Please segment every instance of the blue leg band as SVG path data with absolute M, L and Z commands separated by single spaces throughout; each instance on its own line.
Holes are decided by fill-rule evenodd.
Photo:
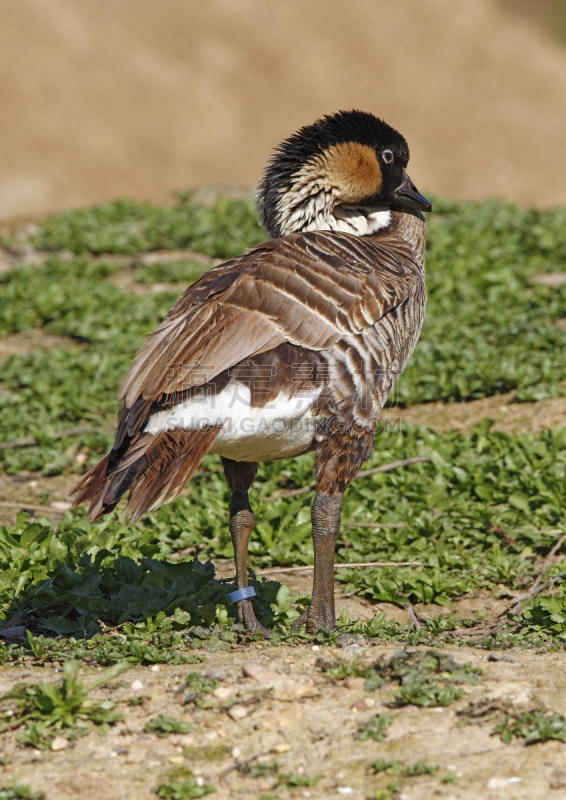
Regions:
M 256 592 L 253 586 L 249 586 L 242 589 L 237 590 L 228 594 L 227 599 L 232 603 L 236 603 L 243 600 L 251 598 L 256 596 Z

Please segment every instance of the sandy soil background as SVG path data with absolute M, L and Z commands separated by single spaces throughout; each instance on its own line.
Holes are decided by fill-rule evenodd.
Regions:
M 268 3 L 260 0 L 46 0 L 2 0 L 0 12 L 0 215 L 3 219 L 125 195 L 162 201 L 176 188 L 211 182 L 253 185 L 273 147 L 300 126 L 338 108 L 359 107 L 381 115 L 407 135 L 412 151 L 411 175 L 420 187 L 449 196 L 477 198 L 494 194 L 541 205 L 566 202 L 566 148 L 566 48 L 551 32 L 496 0 L 317 0 Z M 544 0 L 540 16 L 548 22 L 548 0 Z

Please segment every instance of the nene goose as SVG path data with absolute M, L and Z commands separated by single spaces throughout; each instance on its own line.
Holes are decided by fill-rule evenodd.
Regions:
M 163 322 L 146 339 L 120 389 L 122 407 L 113 448 L 77 485 L 75 505 L 90 499 L 89 518 L 94 521 L 113 509 L 125 492 L 129 492 L 125 513 L 132 523 L 162 503 L 177 497 L 208 452 L 220 454 L 230 494 L 229 527 L 234 547 L 238 590 L 229 595 L 237 610 L 237 617 L 248 632 L 267 632 L 256 618 L 251 599 L 256 593 L 248 584 L 246 549 L 255 520 L 247 494 L 260 462 L 315 452 L 316 492 L 312 506 L 314 569 L 312 602 L 300 621 L 309 632 L 335 628 L 333 564 L 343 493 L 373 451 L 376 422 L 387 398 L 413 351 L 422 327 L 426 301 L 424 274 L 427 227 L 422 212 L 432 209 L 405 172 L 410 153 L 403 135 L 370 113 L 343 110 L 303 128 L 282 143 L 266 165 L 257 191 L 260 219 L 271 240 L 211 269 L 184 293 Z

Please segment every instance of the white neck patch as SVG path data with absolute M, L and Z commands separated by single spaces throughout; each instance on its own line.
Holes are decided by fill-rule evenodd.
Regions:
M 332 215 L 335 227 L 330 228 L 333 230 L 341 231 L 361 236 L 370 235 L 390 225 L 392 218 L 392 212 L 388 209 L 377 208 L 374 206 L 337 205 L 335 208 Z

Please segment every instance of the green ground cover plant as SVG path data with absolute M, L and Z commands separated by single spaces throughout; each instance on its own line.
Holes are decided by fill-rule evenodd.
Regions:
M 401 761 L 397 760 L 393 761 L 378 759 L 373 763 L 372 768 L 376 774 L 383 772 L 396 777 L 419 777 L 425 775 L 434 776 L 438 770 L 438 766 L 425 762 L 418 761 L 410 765 L 406 765 Z
M 65 250 L 76 254 L 87 253 L 126 253 L 164 249 L 175 250 L 187 248 L 218 258 L 229 258 L 240 254 L 245 248 L 264 240 L 265 236 L 258 223 L 253 201 L 243 201 L 220 197 L 209 207 L 192 203 L 193 192 L 177 192 L 174 204 L 155 205 L 122 199 L 91 208 L 66 211 L 60 214 L 47 217 L 40 230 L 31 237 L 32 243 L 39 248 L 55 251 Z
M 566 720 L 563 715 L 553 712 L 546 708 L 543 707 L 521 713 L 517 712 L 508 713 L 502 723 L 496 726 L 493 732 L 499 734 L 501 739 L 504 743 L 509 744 L 515 739 L 524 739 L 525 745 L 533 744 L 550 740 L 566 741 Z
M 183 781 L 177 781 L 175 780 L 162 782 L 158 787 L 156 791 L 157 797 L 163 800 L 191 800 L 204 797 L 214 792 L 213 787 L 197 779 L 190 779 Z
M 103 729 L 120 721 L 123 717 L 115 711 L 114 701 L 93 702 L 89 698 L 90 693 L 95 689 L 107 683 L 129 668 L 129 664 L 122 663 L 107 671 L 86 686 L 79 678 L 80 661 L 74 660 L 65 662 L 63 679 L 60 686 L 41 682 L 34 684 L 19 683 L 0 697 L 0 702 L 16 700 L 15 708 L 9 708 L 4 711 L 0 725 L 0 731 L 18 729 L 25 726 L 25 730 L 16 737 L 20 743 L 43 749 L 48 747 L 55 735 L 60 734 L 68 738 L 76 738 L 89 732 L 93 725 Z
M 0 800 L 45 800 L 45 794 L 42 792 L 34 792 L 29 787 L 17 782 L 14 786 L 2 788 L 0 790 Z
M 183 734 L 188 733 L 191 729 L 191 724 L 178 718 L 171 717 L 164 715 L 160 715 L 148 721 L 143 730 L 148 733 L 154 733 L 161 738 L 166 738 L 173 734 Z
M 392 720 L 387 714 L 378 714 L 367 723 L 358 727 L 355 737 L 357 739 L 363 741 L 370 739 L 377 741 L 383 741 L 386 737 L 387 733 L 387 729 L 390 725 Z
M 124 266 L 114 256 L 124 254 L 139 285 L 195 280 L 204 268 L 192 259 L 149 265 L 135 258 L 140 251 L 187 248 L 214 258 L 228 258 L 263 240 L 252 204 L 220 199 L 211 207 L 196 206 L 188 193 L 167 207 L 125 200 L 48 217 L 36 232 L 4 242 L 15 251 L 30 243 L 47 254 L 44 266 L 18 266 L 0 276 L 0 336 L 37 329 L 71 338 L 80 348 L 37 349 L 0 363 L 0 441 L 35 435 L 37 446 L 0 451 L 0 465 L 5 472 L 80 473 L 111 445 L 118 385 L 144 335 L 160 321 L 177 298 L 177 291 L 131 294 L 110 280 Z M 214 567 L 205 560 L 232 557 L 227 521 L 227 491 L 218 457 L 209 456 L 184 497 L 150 515 L 129 530 L 112 515 L 94 526 L 86 522 L 84 508 L 66 514 L 59 524 L 21 514 L 15 523 L 0 529 L 0 617 L 7 623 L 21 619 L 33 635 L 24 647 L 37 660 L 75 657 L 102 663 L 198 663 L 194 649 L 229 649 L 239 637 L 225 596 L 232 586 L 214 581 Z M 340 562 L 420 560 L 422 567 L 345 570 L 336 574 L 352 591 L 376 601 L 450 604 L 465 593 L 481 589 L 520 592 L 533 581 L 539 564 L 565 530 L 566 432 L 549 430 L 538 436 L 493 433 L 487 420 L 468 436 L 406 425 L 379 432 L 370 467 L 414 456 L 427 457 L 424 463 L 356 480 L 346 493 L 338 554 Z M 424 333 L 393 402 L 470 399 L 515 389 L 518 401 L 561 393 L 566 363 L 566 333 L 555 323 L 566 315 L 566 286 L 552 288 L 532 282 L 536 273 L 560 271 L 566 255 L 566 209 L 529 210 L 500 201 L 469 204 L 437 200 L 431 221 L 428 257 L 429 308 Z M 312 564 L 309 495 L 291 498 L 276 495 L 312 482 L 313 458 L 309 456 L 262 465 L 251 496 L 258 522 L 249 547 L 252 568 Z M 560 641 L 566 629 L 566 615 L 561 595 L 538 598 L 521 618 L 518 638 Z M 274 580 L 257 579 L 259 616 L 284 637 L 297 613 L 289 592 Z M 454 616 L 427 621 L 425 630 L 411 632 L 380 617 L 363 628 L 366 635 L 406 637 L 407 642 L 447 633 L 457 625 Z M 15 657 L 19 647 L 0 645 L 0 661 Z M 84 434 L 55 437 L 74 425 L 88 428 Z M 563 568 L 559 559 L 547 569 L 547 576 L 558 576 Z M 343 618 L 342 630 L 362 630 Z
M 175 290 L 137 297 L 110 283 L 107 278 L 120 268 L 115 264 L 91 260 L 90 255 L 121 252 L 131 256 L 144 249 L 190 247 L 210 255 L 227 258 L 262 240 L 251 204 L 219 200 L 212 209 L 195 206 L 186 198 L 171 207 L 119 201 L 92 209 L 78 209 L 49 218 L 31 240 L 53 254 L 42 267 L 20 267 L 0 276 L 0 333 L 4 335 L 37 327 L 72 337 L 87 347 L 82 351 L 38 351 L 11 359 L 0 368 L 0 379 L 6 390 L 0 400 L 0 433 L 3 439 L 15 438 L 24 430 L 39 437 L 42 445 L 22 451 L 3 451 L 2 456 L 7 469 L 44 469 L 55 472 L 74 467 L 74 459 L 66 455 L 72 440 L 51 441 L 49 435 L 77 423 L 110 424 L 116 408 L 115 390 L 143 336 L 160 321 L 177 298 Z M 392 401 L 404 404 L 441 399 L 458 401 L 517 389 L 517 399 L 531 399 L 560 393 L 566 359 L 566 333 L 554 323 L 566 315 L 566 286 L 552 288 L 531 283 L 533 274 L 561 269 L 565 254 L 566 213 L 563 208 L 538 211 L 491 200 L 478 205 L 437 203 L 438 212 L 431 221 L 428 254 L 429 309 L 421 341 Z M 189 261 L 136 267 L 136 277 L 142 283 L 196 279 L 203 268 Z M 99 454 L 109 445 L 108 434 L 87 443 Z M 69 260 L 68 251 L 78 256 Z
M 562 586 L 555 595 L 541 595 L 533 600 L 527 607 L 522 615 L 520 622 L 522 629 L 534 632 L 544 632 L 559 640 L 566 641 L 566 599 Z
M 399 689 L 395 692 L 391 707 L 399 707 L 410 705 L 425 707 L 450 705 L 462 696 L 463 690 L 457 686 L 463 684 L 476 683 L 481 671 L 470 664 L 459 664 L 452 657 L 433 650 L 423 651 L 414 651 L 399 649 L 389 661 L 378 661 L 372 668 L 383 683 L 387 682 L 399 685 Z
M 8 471 L 42 470 L 50 474 L 76 469 L 76 438 L 53 439 L 53 434 L 80 423 L 111 428 L 116 408 L 116 389 L 145 335 L 164 317 L 177 298 L 176 290 L 134 296 L 108 280 L 120 267 L 109 257 L 119 252 L 131 258 L 144 249 L 190 247 L 212 256 L 228 257 L 262 240 L 252 204 L 220 199 L 212 209 L 195 206 L 186 197 L 170 207 L 119 201 L 91 209 L 74 210 L 49 218 L 30 241 L 51 253 L 42 267 L 18 267 L 0 276 L 0 336 L 38 328 L 80 341 L 84 350 L 40 350 L 12 358 L 0 366 L 0 435 L 4 441 L 28 434 L 39 438 L 38 447 L 1 451 L 2 462 Z M 566 363 L 566 332 L 554 323 L 566 315 L 566 286 L 549 287 L 531 283 L 535 273 L 560 270 L 565 257 L 566 210 L 536 211 L 493 200 L 478 205 L 438 202 L 430 226 L 427 275 L 429 306 L 422 338 L 391 402 L 404 405 L 431 400 L 466 400 L 516 389 L 516 400 L 534 399 L 561 393 Z M 195 279 L 204 268 L 187 261 L 136 266 L 135 274 L 140 284 Z M 83 444 L 95 458 L 108 447 L 112 434 L 101 432 L 88 436 Z M 16 239 L 10 246 L 22 246 Z
M 566 286 L 551 288 L 534 284 L 531 279 L 537 273 L 562 271 L 566 253 L 566 208 L 539 211 L 496 200 L 488 200 L 479 204 L 449 203 L 438 200 L 432 204 L 438 216 L 431 224 L 427 252 L 427 287 L 429 302 L 424 330 L 415 354 L 400 382 L 398 397 L 403 404 L 441 399 L 450 401 L 471 399 L 516 390 L 516 400 L 534 400 L 562 392 L 558 382 L 564 378 L 566 334 L 554 322 L 566 315 Z
M 364 597 L 397 603 L 434 602 L 447 605 L 468 591 L 504 585 L 517 591 L 532 583 L 536 561 L 547 554 L 564 529 L 564 483 L 566 452 L 564 431 L 548 432 L 538 437 L 491 433 L 485 423 L 469 436 L 454 434 L 437 435 L 423 428 L 405 426 L 401 432 L 382 432 L 371 465 L 425 453 L 429 461 L 355 481 L 344 498 L 344 525 L 337 548 L 340 561 L 421 560 L 423 568 L 370 568 L 338 571 L 337 576 Z M 94 526 L 84 520 L 84 509 L 68 512 L 58 525 L 22 513 L 13 525 L 0 528 L 0 613 L 5 620 L 23 619 L 36 636 L 90 637 L 88 647 L 103 664 L 124 659 L 152 664 L 166 658 L 180 664 L 188 658 L 183 637 L 188 626 L 221 626 L 217 645 L 230 647 L 230 609 L 225 598 L 232 584 L 214 582 L 214 566 L 202 559 L 232 557 L 227 521 L 227 490 L 217 458 L 210 457 L 206 469 L 193 480 L 189 496 L 159 510 L 129 529 L 112 515 Z M 299 486 L 312 479 L 312 456 L 264 465 L 252 499 L 258 521 L 250 546 L 250 564 L 260 566 L 312 564 L 309 497 L 269 499 L 276 489 Z M 290 593 L 275 580 L 257 579 L 258 611 L 272 625 L 288 626 L 298 612 L 292 608 Z M 120 624 L 127 643 L 104 634 L 99 619 L 109 628 Z M 432 633 L 450 629 L 448 618 L 430 622 Z M 544 633 L 548 626 L 533 628 L 531 615 L 526 631 Z M 373 529 L 362 526 L 369 523 L 401 526 Z M 558 575 L 563 568 L 558 561 L 547 573 Z M 193 556 L 179 558 L 176 554 L 193 548 Z M 386 632 L 385 621 L 375 631 Z

